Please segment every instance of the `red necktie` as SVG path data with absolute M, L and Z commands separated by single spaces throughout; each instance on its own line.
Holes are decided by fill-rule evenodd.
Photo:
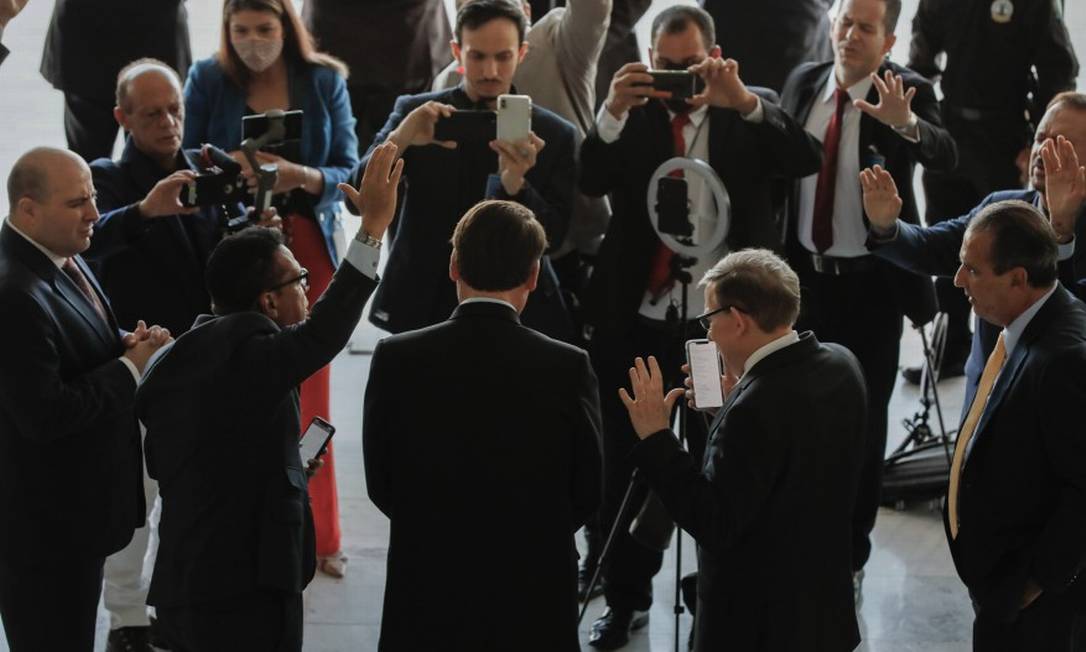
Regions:
M 85 296 L 85 297 L 105 323 L 109 323 L 104 307 L 91 286 L 88 280 L 79 267 L 75 262 L 74 258 L 71 257 L 66 259 L 62 266 L 62 270 L 73 282 Z
M 671 261 L 674 255 L 672 251 L 661 241 L 653 257 L 647 288 L 651 293 L 655 302 L 674 285 L 674 280 L 671 275 Z M 684 157 L 688 154 L 683 131 L 684 127 L 691 123 L 689 113 L 677 113 L 671 122 L 675 156 Z M 680 178 L 684 176 L 682 170 L 675 170 L 667 176 Z
M 833 245 L 833 218 L 836 180 L 838 165 L 838 154 L 844 110 L 851 98 L 846 90 L 838 88 L 835 92 L 836 109 L 823 138 L 823 156 L 822 165 L 817 182 L 813 213 L 812 240 L 819 253 L 826 251 Z

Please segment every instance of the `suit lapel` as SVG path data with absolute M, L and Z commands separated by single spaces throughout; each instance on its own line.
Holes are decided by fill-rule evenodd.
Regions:
M 108 345 L 112 346 L 115 342 L 110 330 L 116 333 L 115 324 L 103 322 L 101 318 L 89 300 L 72 280 L 62 270 L 53 277 L 52 285 L 56 290 L 98 336 Z M 104 294 L 93 275 L 79 256 L 75 256 L 74 260 L 87 279 L 106 312 L 107 317 L 112 323 L 113 318 Z
M 966 450 L 974 449 L 977 442 L 981 440 L 983 432 L 991 420 L 992 414 L 996 411 L 1012 385 L 1029 353 L 1029 344 L 1020 341 L 1010 356 L 1006 361 L 1002 370 L 999 375 L 981 415 L 974 434 L 974 443 Z
M 819 68 L 813 69 L 813 74 L 809 84 L 803 88 L 797 102 L 794 116 L 797 123 L 801 126 L 805 126 L 813 107 L 833 70 L 833 65 L 830 61 Z

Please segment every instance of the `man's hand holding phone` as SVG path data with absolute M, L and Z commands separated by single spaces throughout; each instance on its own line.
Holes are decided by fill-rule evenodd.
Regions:
M 648 71 L 649 69 L 644 63 L 634 62 L 622 66 L 614 75 L 605 104 L 609 113 L 617 120 L 622 120 L 631 108 L 645 105 L 653 98 L 666 99 L 671 97 L 671 92 L 655 90 L 652 85 L 654 80 Z
M 515 143 L 510 143 L 499 140 L 489 142 L 491 149 L 498 153 L 499 172 L 502 185 L 506 193 L 511 196 L 516 196 L 522 190 L 527 172 L 535 166 L 539 153 L 545 145 L 544 141 L 534 133 L 530 133 L 529 138 Z
M 429 101 L 413 110 L 390 135 L 388 141 L 396 144 L 401 154 L 410 146 L 421 146 L 436 144 L 449 149 L 455 149 L 458 145 L 452 141 L 435 141 L 434 130 L 439 119 L 449 117 L 457 110 L 453 106 L 433 101 Z
M 699 76 L 706 84 L 702 92 L 689 99 L 688 103 L 695 107 L 710 105 L 719 108 L 734 109 L 744 116 L 752 112 L 758 107 L 758 97 L 747 88 L 739 76 L 739 64 L 733 59 L 724 59 L 709 57 L 700 63 L 690 67 L 689 72 Z

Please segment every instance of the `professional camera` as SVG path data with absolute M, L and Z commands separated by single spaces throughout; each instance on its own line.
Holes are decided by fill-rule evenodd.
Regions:
M 180 193 L 180 203 L 186 207 L 205 207 L 232 204 L 245 204 L 252 197 L 241 174 L 242 166 L 220 148 L 205 144 L 201 152 L 200 171 L 193 183 L 183 186 Z

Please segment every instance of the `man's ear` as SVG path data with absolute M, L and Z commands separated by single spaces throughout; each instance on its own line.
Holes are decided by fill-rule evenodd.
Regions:
M 263 292 L 259 295 L 257 306 L 260 312 L 274 321 L 278 314 L 278 310 L 276 296 L 275 292 Z
M 459 65 L 463 65 L 461 58 L 462 52 L 460 46 L 456 40 L 452 39 L 449 43 L 450 47 L 450 51 L 452 55 Z
M 890 34 L 886 36 L 886 41 L 884 45 L 883 52 L 884 57 L 888 55 L 896 42 L 896 34 Z
M 541 263 L 538 259 L 533 265 L 533 266 L 526 284 L 527 289 L 531 292 L 535 290 L 538 284 L 538 280 L 541 269 Z
M 518 57 L 518 64 L 522 63 L 528 52 L 529 48 L 529 43 L 525 40 L 521 45 L 519 50 Z
M 450 256 L 449 269 L 449 277 L 454 283 L 457 282 L 461 279 L 460 273 L 455 250 Z
M 116 121 L 122 128 L 126 132 L 130 131 L 127 116 L 120 106 L 115 106 L 113 109 L 113 115 Z
M 709 58 L 718 59 L 722 57 L 722 48 L 718 45 L 714 45 L 709 51 Z
M 1024 267 L 1017 267 L 1009 271 L 1011 275 L 1010 282 L 1011 280 L 1011 287 L 1022 288 L 1026 288 L 1028 284 L 1028 273 Z

